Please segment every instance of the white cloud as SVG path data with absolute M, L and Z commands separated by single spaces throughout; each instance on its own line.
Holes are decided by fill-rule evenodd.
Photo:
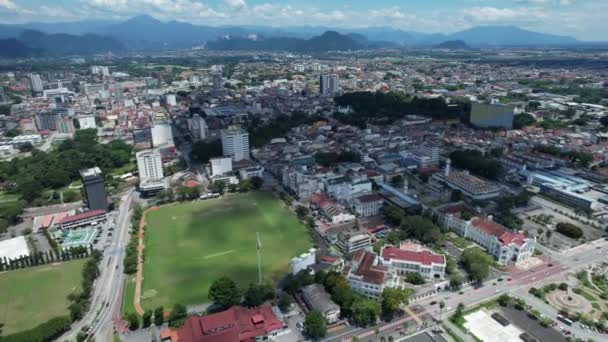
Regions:
M 247 5 L 245 1 L 246 0 L 225 0 L 225 1 L 229 8 L 235 10 L 239 11 L 245 8 Z
M 17 10 L 19 7 L 11 0 L 0 0 L 0 8 L 3 8 L 9 10 Z

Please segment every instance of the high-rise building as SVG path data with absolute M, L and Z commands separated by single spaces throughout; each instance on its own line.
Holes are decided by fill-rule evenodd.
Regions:
M 87 206 L 91 210 L 102 210 L 107 211 L 108 207 L 107 194 L 105 188 L 103 175 L 99 167 L 94 167 L 89 169 L 85 169 L 80 171 L 81 178 L 85 193 Z
M 210 159 L 211 168 L 212 174 L 212 176 L 221 176 L 226 174 L 232 172 L 232 159 L 229 157 L 225 157 L 223 158 L 214 158 Z
M 29 76 L 32 93 L 35 95 L 43 92 L 44 89 L 40 75 L 36 74 L 30 74 Z
M 219 72 L 218 72 L 213 75 L 213 89 L 217 91 L 222 90 L 223 88 L 223 81 L 222 74 Z
M 59 119 L 59 114 L 52 112 L 43 112 L 36 114 L 35 119 L 36 126 L 39 131 L 46 130 L 56 130 Z
M 170 124 L 166 122 L 161 122 L 157 123 L 154 123 L 151 129 L 152 137 L 152 144 L 154 148 L 165 147 L 173 147 L 174 145 L 173 137 L 172 132 L 172 128 Z
M 334 74 L 324 74 L 320 76 L 320 93 L 324 96 L 329 96 L 337 94 L 339 91 L 339 79 L 338 75 Z
M 136 156 L 140 182 L 154 181 L 163 179 L 164 175 L 163 173 L 162 160 L 160 151 L 154 149 L 141 151 L 136 153 Z
M 249 133 L 240 128 L 230 127 L 232 128 L 226 129 L 221 131 L 221 136 L 223 156 L 227 157 L 231 157 L 233 161 L 237 161 L 250 158 Z
M 191 133 L 193 140 L 195 141 L 206 140 L 208 132 L 208 127 L 206 123 L 205 119 L 198 114 L 194 114 L 188 121 L 188 127 Z
M 481 128 L 499 128 L 512 129 L 515 107 L 516 106 L 508 105 L 477 103 L 473 103 L 471 108 L 470 123 L 475 126 Z

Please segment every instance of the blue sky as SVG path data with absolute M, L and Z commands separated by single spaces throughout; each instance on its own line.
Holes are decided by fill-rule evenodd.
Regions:
M 453 32 L 480 25 L 514 25 L 536 31 L 573 36 L 585 40 L 608 40 L 608 0 L 349 0 L 285 0 L 281 1 L 265 0 L 0 0 L 0 23 L 20 23 L 34 21 L 69 21 L 93 19 L 123 19 L 139 14 L 147 14 L 162 20 L 177 20 L 209 25 L 230 25 L 249 24 L 274 26 L 319 25 L 338 27 L 390 26 L 397 28 L 422 32 Z

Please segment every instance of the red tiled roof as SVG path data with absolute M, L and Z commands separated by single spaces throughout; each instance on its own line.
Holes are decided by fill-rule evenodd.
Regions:
M 476 217 L 471 222 L 472 226 L 481 231 L 489 235 L 492 235 L 498 238 L 507 231 L 500 225 L 492 221 L 482 217 Z
M 387 261 L 393 259 L 401 260 L 405 261 L 416 262 L 424 265 L 441 264 L 445 264 L 445 258 L 443 255 L 435 254 L 429 251 L 418 251 L 402 250 L 398 248 L 394 247 L 385 247 L 382 251 L 382 258 Z
M 105 210 L 93 210 L 89 211 L 78 214 L 71 216 L 67 216 L 61 219 L 60 224 L 65 224 L 70 223 L 89 218 L 105 214 Z
M 283 323 L 277 319 L 269 305 L 263 305 L 256 308 L 250 309 L 238 306 L 235 306 L 225 311 L 201 317 L 191 317 L 187 319 L 184 325 L 178 329 L 178 342 L 231 342 L 252 341 L 258 336 L 264 336 L 283 327 Z
M 331 264 L 335 263 L 338 259 L 337 257 L 329 256 L 320 256 L 319 261 L 322 263 L 327 263 Z
M 503 245 L 508 245 L 512 243 L 517 245 L 521 247 L 525 242 L 526 238 L 523 234 L 519 233 L 505 232 L 504 234 L 499 237 L 499 241 L 501 241 Z
M 355 273 L 356 274 L 363 277 L 363 280 L 369 283 L 377 284 L 379 285 L 384 283 L 385 276 L 388 269 L 382 266 L 374 266 L 376 255 L 372 253 L 368 252 L 361 252 L 362 259 L 358 268 Z
M 185 187 L 190 188 L 194 188 L 199 186 L 200 185 L 197 181 L 193 180 L 188 180 L 183 183 L 184 188 Z

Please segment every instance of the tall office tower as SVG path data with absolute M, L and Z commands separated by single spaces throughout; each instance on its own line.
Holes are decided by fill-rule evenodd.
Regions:
M 213 75 L 213 89 L 218 91 L 223 89 L 223 80 L 221 72 L 218 72 Z
M 102 210 L 107 211 L 108 207 L 107 194 L 105 188 L 103 175 L 99 167 L 94 167 L 89 169 L 85 169 L 80 171 L 81 178 L 85 192 L 87 207 L 91 210 Z
M 221 131 L 221 136 L 223 156 L 226 157 L 231 157 L 235 161 L 239 161 L 243 159 L 250 159 L 249 140 L 249 133 L 240 128 L 230 127 L 232 128 L 226 129 Z
M 193 140 L 195 141 L 206 140 L 208 132 L 208 127 L 204 118 L 203 118 L 198 114 L 194 114 L 188 121 L 188 126 L 192 136 Z
M 161 154 L 159 150 L 153 149 L 151 150 L 146 150 L 136 153 L 136 156 L 140 182 L 144 183 L 150 181 L 155 181 L 162 180 L 164 176 L 163 171 Z
M 35 95 L 43 92 L 43 86 L 42 81 L 40 75 L 36 74 L 31 74 L 29 75 L 32 93 Z
M 152 144 L 154 148 L 163 147 L 173 147 L 174 145 L 173 137 L 172 132 L 172 128 L 170 124 L 165 122 L 158 123 L 154 123 L 151 129 L 152 139 Z
M 339 93 L 339 80 L 338 75 L 334 74 L 324 74 L 320 76 L 320 93 L 324 96 L 330 96 Z

